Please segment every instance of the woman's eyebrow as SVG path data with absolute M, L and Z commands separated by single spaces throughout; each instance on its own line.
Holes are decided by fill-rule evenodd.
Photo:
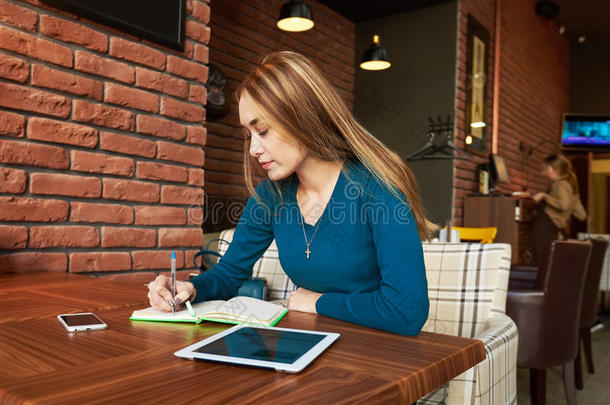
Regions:
M 255 125 L 259 122 L 260 122 L 259 118 L 255 118 L 251 120 L 248 124 L 248 126 L 252 126 L 251 127 Z M 246 125 L 243 125 L 242 123 L 242 128 L 246 128 L 247 129 Z

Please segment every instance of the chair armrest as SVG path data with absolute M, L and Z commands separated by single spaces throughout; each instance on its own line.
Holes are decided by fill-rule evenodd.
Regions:
M 505 314 L 495 314 L 485 322 L 485 328 L 476 334 L 473 338 L 481 340 L 485 347 L 486 359 L 469 370 L 450 381 L 446 404 L 468 404 L 475 405 L 492 403 L 499 404 L 515 403 L 517 392 L 517 366 L 518 332 L 515 322 Z

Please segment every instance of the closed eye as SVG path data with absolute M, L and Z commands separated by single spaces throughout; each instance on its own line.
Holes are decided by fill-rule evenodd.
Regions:
M 264 136 L 266 133 L 267 135 L 268 129 L 266 129 L 264 130 L 260 132 L 259 131 L 259 136 Z

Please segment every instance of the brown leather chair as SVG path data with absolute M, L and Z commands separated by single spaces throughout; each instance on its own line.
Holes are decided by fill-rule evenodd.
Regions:
M 577 354 L 579 325 L 583 287 L 592 247 L 591 242 L 573 241 L 554 241 L 548 247 L 537 273 L 535 290 L 508 290 L 507 314 L 516 322 L 519 332 L 517 367 L 530 369 L 530 393 L 532 405 L 545 403 L 546 368 L 562 365 L 565 394 L 569 405 L 576 405 L 574 382 L 574 361 Z
M 592 246 L 592 250 L 583 292 L 580 320 L 580 330 L 579 334 L 584 350 L 587 363 L 587 369 L 590 374 L 594 374 L 594 369 L 591 345 L 591 337 L 590 328 L 596 322 L 598 310 L 597 303 L 598 292 L 605 254 L 608 246 L 608 241 L 603 239 L 591 239 Z M 575 362 L 575 382 L 578 389 L 583 389 L 581 362 L 581 347 L 579 343 L 577 355 Z

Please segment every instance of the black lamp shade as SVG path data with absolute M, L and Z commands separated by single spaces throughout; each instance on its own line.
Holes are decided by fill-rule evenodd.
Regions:
M 299 32 L 307 30 L 313 27 L 314 23 L 311 14 L 311 10 L 309 6 L 301 0 L 292 0 L 282 5 L 277 25 L 281 29 L 286 31 Z
M 360 68 L 367 70 L 382 70 L 390 67 L 391 63 L 389 62 L 387 53 L 386 49 L 380 46 L 378 37 L 376 37 L 373 43 L 369 48 L 365 50 L 361 61 Z

